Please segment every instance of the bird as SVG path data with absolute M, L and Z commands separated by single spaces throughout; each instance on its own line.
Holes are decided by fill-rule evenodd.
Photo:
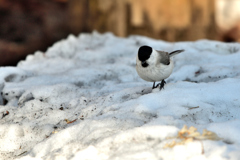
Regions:
M 136 59 L 136 70 L 138 74 L 142 79 L 146 81 L 153 82 L 152 90 L 153 89 L 158 88 L 160 84 L 160 90 L 164 89 L 164 85 L 166 84 L 165 79 L 169 77 L 171 74 L 174 67 L 174 63 L 172 59 L 170 58 L 172 57 L 184 51 L 185 50 L 176 50 L 169 53 L 168 52 L 160 51 L 156 50 L 149 46 L 145 45 L 139 48 L 138 53 Z M 159 83 L 155 86 L 155 82 L 160 82 L 158 81 L 162 81 Z

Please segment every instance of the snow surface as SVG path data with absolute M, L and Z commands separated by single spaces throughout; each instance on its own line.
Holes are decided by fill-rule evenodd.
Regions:
M 102 34 L 94 32 L 90 34 L 81 34 L 77 37 L 71 35 L 65 40 L 55 43 L 46 53 L 38 52 L 29 56 L 15 67 L 0 67 L 0 88 L 1 92 L 0 101 L 0 159 L 44 159 L 119 160 L 150 159 L 154 160 L 187 159 L 238 160 L 240 156 L 240 43 L 224 43 L 215 41 L 203 40 L 192 42 L 185 42 L 171 43 L 140 36 L 131 36 L 127 38 L 116 37 L 110 33 Z M 158 50 L 171 51 L 178 49 L 184 49 L 186 51 L 174 57 L 175 68 L 168 80 L 164 90 L 155 89 L 151 91 L 152 83 L 146 82 L 139 78 L 135 69 L 135 63 L 137 51 L 140 45 L 149 45 Z M 178 131 L 185 125 L 196 127 L 200 132 L 205 128 L 217 134 L 222 140 L 218 141 L 208 140 L 202 140 L 203 146 L 197 141 L 169 148 L 162 147 L 170 140 L 166 137 L 176 136 Z

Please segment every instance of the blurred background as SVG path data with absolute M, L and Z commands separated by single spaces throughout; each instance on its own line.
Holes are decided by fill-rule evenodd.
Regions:
M 240 0 L 0 0 L 0 66 L 16 65 L 18 61 L 24 59 L 26 55 L 31 54 L 38 50 L 44 51 L 55 42 L 66 37 L 70 34 L 78 35 L 82 32 L 91 32 L 95 30 L 101 33 L 108 32 L 113 32 L 116 36 L 126 37 L 129 35 L 136 34 L 164 40 L 172 42 L 181 41 L 194 41 L 200 39 L 206 39 L 217 40 L 227 42 L 240 42 Z

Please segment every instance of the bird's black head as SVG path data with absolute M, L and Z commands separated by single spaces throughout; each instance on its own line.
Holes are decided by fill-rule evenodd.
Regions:
M 149 66 L 148 65 L 146 62 L 146 60 L 148 60 L 151 55 L 152 51 L 152 48 L 148 46 L 144 45 L 146 46 L 141 46 L 138 51 L 138 57 L 141 62 L 142 62 L 142 66 L 145 67 Z
M 139 60 L 143 62 L 147 60 L 147 58 L 148 60 L 152 52 L 152 48 L 148 46 L 141 46 L 138 51 L 138 56 Z

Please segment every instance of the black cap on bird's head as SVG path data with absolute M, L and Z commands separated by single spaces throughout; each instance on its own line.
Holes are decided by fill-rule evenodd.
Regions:
M 151 55 L 152 51 L 152 47 L 147 46 L 145 45 L 146 46 L 141 46 L 138 51 L 138 57 L 141 62 L 146 62 L 144 61 L 148 60 Z

